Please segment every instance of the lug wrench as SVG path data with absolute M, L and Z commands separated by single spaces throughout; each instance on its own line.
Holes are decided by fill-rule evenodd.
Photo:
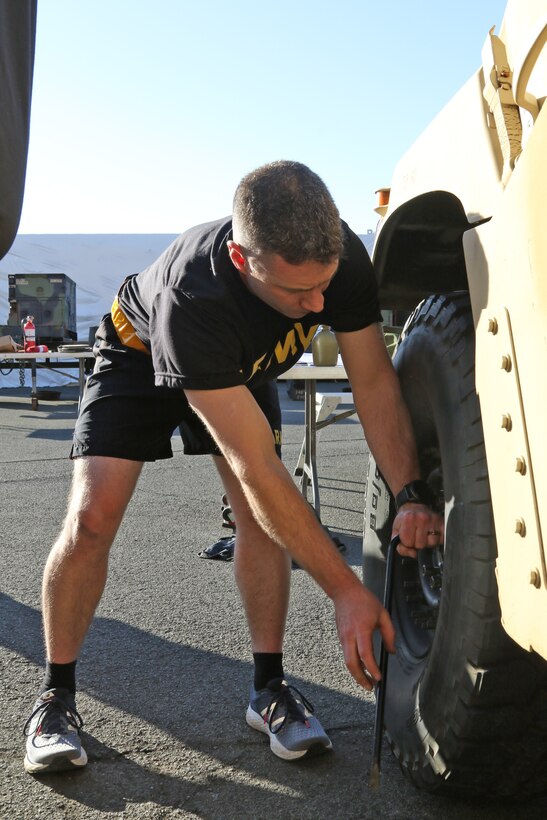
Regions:
M 375 789 L 380 786 L 380 766 L 386 691 L 388 660 L 388 654 L 382 640 L 381 644 L 379 666 L 382 680 L 376 685 L 376 704 L 373 749 L 373 760 L 369 780 L 369 787 Z M 383 606 L 391 617 L 391 609 L 393 593 L 393 581 L 396 552 L 396 548 L 401 541 L 398 535 L 391 539 L 387 552 Z

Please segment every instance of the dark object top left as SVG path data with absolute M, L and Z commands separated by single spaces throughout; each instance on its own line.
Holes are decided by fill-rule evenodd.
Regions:
M 0 0 L 0 258 L 4 257 L 10 248 L 16 236 L 22 209 L 29 138 L 31 102 L 35 47 L 37 0 Z

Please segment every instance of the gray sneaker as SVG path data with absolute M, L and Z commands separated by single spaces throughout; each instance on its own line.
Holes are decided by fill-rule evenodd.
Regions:
M 268 735 L 270 739 L 270 748 L 275 755 L 285 760 L 294 760 L 304 756 L 320 753 L 332 749 L 332 744 L 317 718 L 313 716 L 313 706 L 298 690 L 280 678 L 270 680 L 265 688 L 257 691 L 251 686 L 250 702 L 246 714 L 246 720 L 249 726 Z
M 34 774 L 62 771 L 85 766 L 87 762 L 87 755 L 81 744 L 79 730 L 83 725 L 83 721 L 76 709 L 74 697 L 68 690 L 59 688 L 48 690 L 40 695 L 29 718 L 26 723 L 23 732 L 27 739 L 24 766 L 27 772 Z

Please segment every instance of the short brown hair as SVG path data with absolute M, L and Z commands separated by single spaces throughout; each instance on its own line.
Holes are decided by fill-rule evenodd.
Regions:
M 297 162 L 280 160 L 260 167 L 245 176 L 236 189 L 233 206 L 234 237 L 246 250 L 254 255 L 273 253 L 280 255 L 290 264 L 299 264 L 311 260 L 326 264 L 342 256 L 343 234 L 338 210 L 330 193 L 321 178 L 306 166 Z

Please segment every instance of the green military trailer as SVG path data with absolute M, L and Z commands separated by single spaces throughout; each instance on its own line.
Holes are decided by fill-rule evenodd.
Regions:
M 20 273 L 8 275 L 9 316 L 6 325 L 0 326 L 0 334 L 11 335 L 18 343 L 23 343 L 22 326 L 27 316 L 32 316 L 36 327 L 36 335 L 39 343 L 47 344 L 51 349 L 55 349 L 59 343 L 77 340 L 76 283 L 64 273 Z

